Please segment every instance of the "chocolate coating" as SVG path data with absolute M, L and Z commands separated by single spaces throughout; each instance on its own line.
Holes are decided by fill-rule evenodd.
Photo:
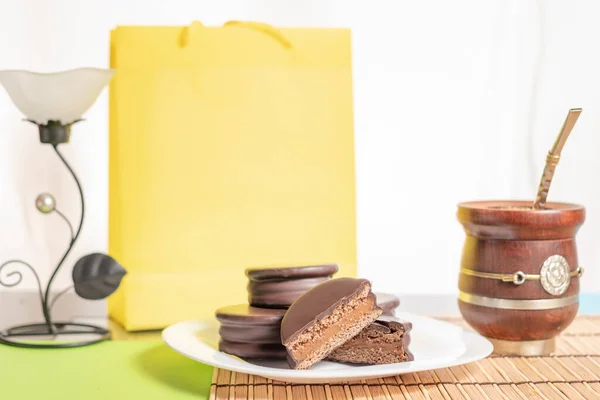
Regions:
M 409 351 L 410 339 L 410 332 L 412 329 L 412 323 L 392 317 L 380 317 L 356 336 L 346 342 L 332 352 L 327 358 L 332 361 L 337 361 L 364 364 L 386 364 L 410 361 L 414 360 L 413 354 Z
M 304 279 L 309 278 L 328 277 L 338 272 L 338 265 L 334 264 L 325 264 L 323 265 L 302 266 L 290 267 L 270 267 L 247 268 L 245 272 L 247 277 L 253 281 L 274 280 Z
M 280 344 L 280 325 L 286 310 L 257 308 L 244 304 L 222 307 L 216 311 L 216 317 L 220 324 L 219 333 L 222 339 L 231 342 L 236 342 L 260 344 Z
M 381 315 L 374 324 L 378 325 L 383 326 L 387 329 L 385 333 L 391 333 L 395 331 L 400 331 L 404 332 L 403 337 L 403 345 L 405 350 L 408 355 L 408 361 L 414 360 L 414 356 L 409 352 L 409 346 L 411 341 L 411 337 L 410 333 L 413 326 L 411 322 L 404 320 L 391 316 L 385 316 Z
M 249 282 L 247 288 L 249 296 L 248 301 L 252 306 L 274 308 L 287 308 L 302 294 L 313 287 L 325 281 L 330 279 L 332 275 L 338 271 L 338 266 L 334 264 L 321 265 L 296 267 L 254 268 L 250 268 L 246 269 L 246 274 L 249 278 Z
M 261 359 L 286 359 L 287 355 L 285 347 L 279 343 L 273 344 L 240 343 L 234 342 L 230 342 L 226 340 L 221 340 L 219 343 L 219 350 L 225 353 L 237 356 L 242 358 Z
M 279 325 L 286 311 L 279 309 L 268 309 L 253 307 L 246 304 L 239 304 L 220 308 L 215 313 L 217 319 L 222 323 L 244 325 Z
M 219 330 L 219 334 L 222 339 L 234 342 L 265 344 L 280 344 L 280 330 L 279 326 L 265 326 L 261 325 L 255 326 L 232 326 L 222 325 Z
M 383 309 L 382 315 L 393 316 L 395 315 L 395 309 L 399 306 L 400 302 L 399 298 L 397 296 L 387 293 L 375 293 L 377 300 L 377 305 Z
M 414 361 L 414 355 L 410 352 L 409 348 L 411 341 L 411 333 L 413 326 L 411 322 L 396 317 L 390 316 L 385 316 L 381 315 L 375 323 L 386 325 L 391 331 L 397 331 L 401 330 L 404 332 L 403 339 L 403 346 L 407 356 L 407 361 Z
M 250 281 L 247 287 L 249 295 L 248 300 L 250 304 L 260 307 L 279 308 L 287 308 L 300 296 L 313 287 L 325 281 L 330 279 L 330 277 L 319 277 L 315 278 L 298 279 L 279 281 Z
M 290 307 L 284 317 L 281 324 L 281 340 L 284 344 L 316 321 L 321 319 L 329 314 L 337 305 L 347 301 L 366 287 L 371 285 L 367 279 L 343 278 L 329 280 L 311 289 L 298 298 Z

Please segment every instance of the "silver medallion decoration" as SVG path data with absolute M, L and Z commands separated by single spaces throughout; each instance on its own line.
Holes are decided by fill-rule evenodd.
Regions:
M 566 259 L 560 255 L 553 255 L 545 260 L 540 270 L 540 278 L 541 284 L 546 292 L 554 296 L 562 295 L 568 289 L 570 282 L 570 267 Z

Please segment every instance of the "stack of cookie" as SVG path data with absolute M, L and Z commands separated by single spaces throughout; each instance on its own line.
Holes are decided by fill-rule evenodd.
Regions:
M 281 323 L 288 309 L 297 299 L 308 291 L 332 279 L 333 275 L 338 272 L 338 266 L 334 264 L 277 268 L 248 268 L 245 273 L 249 280 L 247 287 L 249 304 L 242 304 L 223 307 L 216 311 L 216 318 L 220 323 L 219 336 L 220 334 L 219 350 L 242 358 L 283 359 L 287 358 L 287 351 L 281 340 Z M 404 345 L 408 345 L 408 333 L 411 328 L 410 324 L 402 323 L 383 317 L 365 329 L 362 335 L 358 335 L 352 343 L 363 346 L 366 339 L 385 335 L 384 339 L 393 342 L 398 336 Z M 354 345 L 352 350 L 346 346 L 330 356 L 331 360 L 351 362 L 369 363 L 369 357 Z M 396 296 L 384 293 L 375 293 L 377 305 L 382 310 L 381 315 L 392 317 L 400 302 Z M 411 358 L 410 354 L 402 348 L 401 352 L 407 359 Z
M 216 311 L 216 317 L 220 324 L 220 335 L 219 350 L 234 355 L 244 358 L 264 358 L 286 359 L 286 350 L 280 340 L 280 327 L 282 319 L 290 305 L 300 296 L 310 289 L 332 278 L 334 274 L 338 272 L 338 266 L 334 264 L 321 265 L 292 267 L 248 268 L 245 272 L 249 280 L 247 287 L 249 304 L 236 305 L 223 307 Z
M 336 264 L 297 267 L 275 268 L 248 268 L 245 272 L 249 280 L 247 287 L 249 304 L 255 307 L 286 309 L 299 297 L 310 289 L 332 278 L 339 268 Z

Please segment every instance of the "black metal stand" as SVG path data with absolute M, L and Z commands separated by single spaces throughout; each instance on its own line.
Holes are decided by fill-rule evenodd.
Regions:
M 21 260 L 9 260 L 0 266 L 0 285 L 7 287 L 17 286 L 22 280 L 22 273 L 18 271 L 13 271 L 7 274 L 6 278 L 15 277 L 14 282 L 3 281 L 1 272 L 3 268 L 12 263 L 17 263 L 30 269 L 37 282 L 44 319 L 44 323 L 19 326 L 0 332 L 0 343 L 17 347 L 36 348 L 69 348 L 85 346 L 103 341 L 110 338 L 110 333 L 107 329 L 94 325 L 64 322 L 53 322 L 51 316 L 51 310 L 57 299 L 71 288 L 64 290 L 56 295 L 50 301 L 50 292 L 51 286 L 58 272 L 74 245 L 81 231 L 85 213 L 85 205 L 82 187 L 75 173 L 58 149 L 58 143 L 51 143 L 53 148 L 74 179 L 78 189 L 81 201 L 81 216 L 78 228 L 75 233 L 69 220 L 59 211 L 53 208 L 46 212 L 54 211 L 68 224 L 71 231 L 71 240 L 67 249 L 52 274 L 44 290 L 43 291 L 39 276 L 31 265 Z M 62 341 L 57 340 L 58 335 L 67 336 L 87 335 L 85 339 Z M 51 339 L 33 341 L 29 338 L 36 337 L 47 337 Z M 17 341 L 18 337 L 23 339 Z
M 110 339 L 110 331 L 106 329 L 94 325 L 64 322 L 53 322 L 51 326 L 53 331 L 51 333 L 46 323 L 17 326 L 0 333 L 0 343 L 16 347 L 27 348 L 69 348 L 86 346 Z M 55 338 L 58 335 L 64 336 L 81 335 L 93 335 L 93 338 L 86 340 L 69 341 L 59 342 L 54 339 L 47 341 L 43 340 L 39 341 L 14 340 L 15 337 L 42 337 L 51 336 Z

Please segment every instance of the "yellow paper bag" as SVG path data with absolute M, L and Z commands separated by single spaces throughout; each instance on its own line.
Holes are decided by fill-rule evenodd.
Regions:
M 354 276 L 356 271 L 354 146 L 350 30 L 341 29 L 278 29 L 259 23 L 232 22 L 220 27 L 205 27 L 198 23 L 185 27 L 153 27 L 119 26 L 111 34 L 111 66 L 117 70 L 110 87 L 110 124 L 109 251 L 129 272 L 118 292 L 109 301 L 109 313 L 128 330 L 161 328 L 181 320 L 212 318 L 218 306 L 247 302 L 245 268 L 249 266 L 339 263 L 339 276 Z

